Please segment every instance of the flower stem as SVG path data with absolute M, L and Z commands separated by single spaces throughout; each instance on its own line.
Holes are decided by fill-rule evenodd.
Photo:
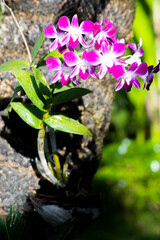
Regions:
M 28 55 L 30 64 L 32 63 L 32 60 L 30 51 L 25 37 L 17 20 L 11 8 L 9 7 L 8 6 L 5 2 L 6 1 L 2 0 L 2 4 L 8 9 L 11 14 L 16 25 L 21 35 L 25 45 Z

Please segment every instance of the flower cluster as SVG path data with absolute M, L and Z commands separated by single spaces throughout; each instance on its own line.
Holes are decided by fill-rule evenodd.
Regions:
M 157 73 L 160 69 L 160 60 L 156 67 L 148 66 L 145 62 L 141 62 L 141 58 L 145 52 L 141 49 L 142 44 L 141 38 L 137 47 L 135 43 L 130 43 L 126 46 L 132 51 L 132 55 L 124 56 L 125 52 L 125 44 L 123 39 L 120 40 L 115 37 L 118 29 L 117 27 L 113 25 L 112 21 L 104 20 L 94 23 L 91 21 L 83 21 L 79 26 L 77 15 L 74 15 L 71 22 L 71 24 L 67 16 L 60 17 L 56 28 L 51 24 L 45 28 L 45 36 L 54 40 L 50 47 L 50 51 L 58 50 L 60 53 L 64 53 L 64 62 L 62 63 L 59 58 L 49 57 L 47 58 L 46 63 L 49 70 L 56 72 L 52 80 L 55 84 L 59 79 L 63 85 L 67 85 L 71 80 L 78 85 L 77 77 L 86 80 L 90 75 L 94 78 L 98 78 L 95 69 L 99 69 L 98 75 L 101 80 L 107 72 L 112 74 L 118 82 L 116 88 L 116 92 L 123 87 L 127 92 L 131 90 L 132 86 L 140 88 L 139 77 L 144 81 L 144 87 L 148 90 L 153 80 L 153 73 Z M 79 44 L 83 47 L 84 51 L 80 53 L 74 50 Z

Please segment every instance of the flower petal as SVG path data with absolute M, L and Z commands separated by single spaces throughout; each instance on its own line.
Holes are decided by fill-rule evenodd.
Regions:
M 160 59 L 159 62 L 153 69 L 153 73 L 158 73 L 160 70 Z
M 70 36 L 69 34 L 66 34 L 62 40 L 58 42 L 62 45 L 62 46 L 67 44 L 69 42 Z
M 77 65 L 80 59 L 79 59 L 78 55 L 74 52 L 66 52 L 64 55 L 64 59 L 67 65 L 70 67 Z
M 58 45 L 58 52 L 62 54 L 62 53 L 66 52 L 67 48 L 67 46 L 66 45 L 62 46 L 59 44 Z
M 116 43 L 112 45 L 112 52 L 118 57 L 124 54 L 125 50 L 125 44 L 123 43 Z
M 148 77 L 147 80 L 147 84 L 146 89 L 149 90 L 150 90 L 150 87 L 153 81 L 154 76 L 153 76 L 152 72 Z
M 90 74 L 93 78 L 97 78 L 97 75 L 94 69 L 95 68 L 91 66 L 90 69 Z
M 82 34 L 91 34 L 93 30 L 93 22 L 91 21 L 83 21 L 80 25 L 80 27 Z
M 79 27 L 78 22 L 78 18 L 77 14 L 75 14 L 72 19 L 71 25 L 74 27 L 78 28 Z
M 135 77 L 134 76 L 134 80 L 133 84 L 138 90 L 141 86 L 139 80 Z
M 61 61 L 59 60 L 61 59 L 50 57 L 49 56 L 46 60 L 46 63 L 49 70 L 52 71 L 60 70 L 62 65 Z
M 93 24 L 93 37 L 95 37 L 100 31 L 101 33 L 102 27 L 100 24 L 96 22 L 96 23 Z
M 100 41 L 100 43 L 97 41 L 96 40 L 95 46 L 94 46 L 96 50 L 99 50 L 101 47 L 102 41 Z
M 80 44 L 84 47 L 87 47 L 87 45 L 82 35 L 79 36 L 79 40 Z
M 76 40 L 75 39 L 74 41 L 72 37 L 70 37 L 69 44 L 70 47 L 75 48 L 79 45 L 78 37 Z
M 133 53 L 135 53 L 137 48 L 135 43 L 129 43 L 127 46 L 130 48 Z
M 86 57 L 86 59 L 91 65 L 96 66 L 101 63 L 100 59 L 101 61 L 101 56 L 99 52 L 95 51 L 92 51 L 88 53 Z
M 83 70 L 81 68 L 79 72 L 79 77 L 85 80 L 88 78 L 89 74 L 87 68 L 85 72 L 81 71 Z
M 102 79 L 106 73 L 107 71 L 107 67 L 105 65 L 101 65 L 99 73 L 99 78 Z
M 56 40 L 58 39 L 54 40 L 50 47 L 50 51 L 53 51 L 57 49 L 58 45 L 58 40 Z
M 105 27 L 103 29 L 104 31 L 108 31 L 113 25 L 113 23 L 112 22 L 108 20 L 104 20 L 103 23 Z
M 133 72 L 137 69 L 138 65 L 138 64 L 139 63 L 135 62 L 133 63 L 132 63 L 130 67 L 129 66 L 128 71 L 132 71 Z
M 112 27 L 109 31 L 108 29 L 107 35 L 110 37 L 114 37 L 116 35 L 118 28 L 119 27 L 113 26 Z M 103 28 L 103 30 L 104 30 L 104 29 Z
M 110 67 L 110 71 L 115 78 L 116 79 L 120 78 L 121 77 L 125 74 L 126 70 L 125 70 L 124 66 L 120 65 L 114 65 L 111 69 Z
M 65 31 L 69 31 L 68 30 L 70 27 L 70 22 L 68 17 L 64 16 L 60 17 L 60 18 L 58 22 L 58 26 L 61 30 Z
M 123 89 L 127 92 L 131 91 L 132 85 L 133 84 L 129 84 L 128 86 L 127 82 L 125 82 L 123 87 L 125 88 Z
M 46 37 L 49 38 L 56 38 L 57 34 L 55 27 L 51 24 L 47 26 L 44 31 Z
M 119 91 L 123 86 L 124 84 L 124 80 L 122 78 L 117 85 L 115 89 L 115 91 Z
M 62 71 L 58 71 L 52 79 L 52 82 L 54 83 L 57 82 L 60 78 L 61 80 L 61 75 Z
M 84 53 L 83 51 L 81 59 L 86 59 L 87 53 L 88 55 L 88 50 L 84 50 Z
M 74 78 L 69 79 L 75 84 L 78 85 L 80 84 L 78 82 L 75 76 Z
M 109 53 L 109 50 L 107 45 L 104 41 L 101 46 L 103 55 L 104 55 Z
M 89 47 L 91 47 L 94 43 L 94 39 L 92 40 L 91 41 L 88 46 Z
M 61 78 L 61 84 L 64 85 L 68 85 L 70 78 L 70 77 L 69 75 L 66 79 L 62 73 Z
M 73 70 L 71 74 L 70 73 L 70 78 L 74 78 L 75 76 L 79 74 L 79 66 L 77 65 Z
M 146 74 L 148 69 L 147 65 L 148 64 L 144 62 L 142 63 L 138 66 L 138 68 L 135 73 L 137 73 L 135 74 L 142 76 L 140 75 L 145 75 Z

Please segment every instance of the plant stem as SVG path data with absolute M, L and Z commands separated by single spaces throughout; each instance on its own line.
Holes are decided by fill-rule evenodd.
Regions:
M 59 181 L 51 172 L 48 166 L 47 161 L 45 157 L 44 151 L 44 147 L 45 131 L 45 127 L 41 129 L 40 128 L 38 135 L 38 152 L 41 163 L 42 166 L 46 174 L 53 184 L 58 186 L 59 187 L 63 187 L 63 186 Z
M 54 129 L 50 127 L 48 127 L 49 129 L 49 133 L 51 146 L 52 152 L 53 153 L 57 152 L 56 138 Z
M 25 37 L 17 20 L 11 8 L 9 7 L 8 6 L 5 2 L 4 0 L 1 0 L 3 5 L 8 9 L 12 16 L 14 21 L 15 21 L 15 23 L 21 35 L 25 45 L 28 55 L 30 64 L 32 63 L 32 60 L 30 51 Z

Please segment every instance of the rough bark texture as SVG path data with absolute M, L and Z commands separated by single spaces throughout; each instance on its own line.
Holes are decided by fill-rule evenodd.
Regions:
M 90 88 L 93 92 L 82 99 L 59 107 L 63 112 L 67 112 L 69 116 L 79 120 L 92 131 L 94 137 L 85 137 L 56 132 L 58 150 L 63 159 L 68 155 L 73 163 L 74 172 L 73 170 L 68 186 L 69 190 L 77 192 L 88 187 L 93 175 L 97 169 L 101 156 L 104 136 L 106 136 L 109 125 L 112 106 L 114 96 L 115 82 L 111 75 L 107 74 L 105 78 L 101 80 L 90 79 L 82 83 L 83 87 Z M 16 16 L 31 48 L 40 34 L 48 24 L 57 22 L 59 16 L 64 15 L 71 17 L 77 13 L 80 21 L 84 19 L 96 20 L 102 16 L 106 19 L 112 19 L 114 24 L 118 27 L 117 38 L 124 38 L 127 42 L 132 36 L 132 26 L 134 18 L 135 8 L 135 1 L 133 0 L 75 0 L 55 0 L 57 1 L 43 0 L 38 1 L 34 0 L 18 0 L 14 2 L 8 1 Z M 37 157 L 36 146 L 36 140 L 37 132 L 25 126 L 19 118 L 14 113 L 9 120 L 2 114 L 0 121 L 1 124 L 0 129 L 1 133 L 0 142 L 0 208 L 3 213 L 8 212 L 10 204 L 22 206 L 25 202 L 27 195 L 33 193 L 33 189 L 39 188 L 38 183 L 39 178 L 35 174 L 31 167 L 30 159 Z M 26 50 L 21 37 L 9 13 L 5 10 L 2 15 L 1 21 L 0 32 L 2 36 L 0 39 L 0 64 L 12 59 L 27 59 Z M 14 90 L 15 80 L 12 74 L 5 73 L 0 75 L 0 97 L 10 97 Z M 46 40 L 40 52 L 39 58 L 49 50 L 50 41 Z M 47 79 L 51 79 L 52 74 L 48 72 L 44 69 Z M 0 110 L 4 109 L 1 103 Z

